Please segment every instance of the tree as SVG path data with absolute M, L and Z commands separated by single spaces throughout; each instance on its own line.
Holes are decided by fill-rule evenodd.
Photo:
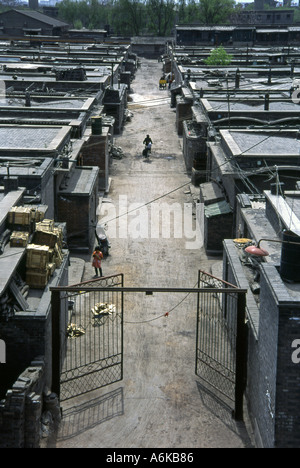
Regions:
M 143 0 L 114 0 L 108 5 L 109 11 L 109 18 L 108 22 L 112 27 L 116 34 L 125 35 L 134 35 L 138 36 L 142 31 L 146 23 L 146 8 L 145 4 Z
M 180 0 L 177 4 L 177 20 L 179 24 L 186 24 L 197 23 L 200 21 L 199 10 L 199 4 L 198 0 Z
M 126 12 L 127 10 L 128 19 L 132 29 L 133 33 L 137 36 L 139 35 L 143 26 L 144 22 L 144 20 L 143 22 L 145 6 L 138 0 L 120 0 L 121 4 L 123 4 L 123 7 Z
M 160 36 L 165 36 L 170 33 L 172 28 L 174 24 L 175 16 L 175 0 L 147 0 L 147 16 L 149 20 L 149 28 L 155 35 Z
M 217 48 L 212 50 L 210 56 L 203 62 L 207 65 L 228 65 L 231 63 L 232 55 L 228 54 L 225 49 L 221 46 Z
M 233 11 L 234 10 L 235 2 L 234 0 L 200 0 L 199 10 L 200 16 L 200 21 L 205 24 L 209 25 L 221 24 L 226 22 Z

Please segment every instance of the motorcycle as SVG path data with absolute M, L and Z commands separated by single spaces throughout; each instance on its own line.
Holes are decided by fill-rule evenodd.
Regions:
M 146 144 L 144 149 L 143 152 L 143 156 L 147 158 L 149 157 L 149 153 L 151 153 L 151 143 L 147 143 L 149 144 Z
M 104 226 L 100 224 L 96 225 L 95 236 L 97 240 L 98 245 L 104 257 L 107 257 L 109 254 L 109 250 L 111 247 L 111 245 L 106 235 Z

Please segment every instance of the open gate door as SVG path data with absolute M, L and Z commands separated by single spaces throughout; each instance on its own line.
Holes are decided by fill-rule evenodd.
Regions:
M 123 287 L 123 275 L 119 274 L 90 281 L 67 287 L 51 288 L 52 294 L 52 389 L 59 397 L 63 401 L 122 380 L 123 376 L 123 291 L 118 291 L 118 287 Z M 104 290 L 109 287 L 109 291 Z
M 199 271 L 198 278 L 197 329 L 196 338 L 196 359 L 195 372 L 206 389 L 230 408 L 236 420 L 243 420 L 243 397 L 246 379 L 247 344 L 246 343 L 246 310 L 245 299 L 246 291 L 202 271 Z

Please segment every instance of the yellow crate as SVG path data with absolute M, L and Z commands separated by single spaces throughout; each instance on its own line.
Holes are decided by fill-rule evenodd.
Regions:
M 51 263 L 53 255 L 53 251 L 48 247 L 50 246 L 32 244 L 28 244 L 27 248 L 26 263 L 26 267 L 32 269 L 37 269 L 41 270 L 46 269 L 48 263 Z
M 44 220 L 36 224 L 36 230 L 39 231 L 48 231 L 53 232 L 54 226 L 54 220 L 52 219 L 44 219 Z
M 53 230 L 54 234 L 56 234 L 57 238 L 57 243 L 60 248 L 62 247 L 63 241 L 63 232 L 62 228 L 56 227 L 54 227 Z
M 56 263 L 50 263 L 48 264 L 49 276 L 52 276 L 56 268 Z
M 29 234 L 28 232 L 18 231 L 13 231 L 10 237 L 10 247 L 26 247 L 27 243 L 28 245 L 29 238 Z
M 26 282 L 31 288 L 36 289 L 43 289 L 48 283 L 49 281 L 50 271 L 47 267 L 45 271 L 41 271 L 34 269 L 27 269 L 26 272 Z
M 57 267 L 60 267 L 63 260 L 63 255 L 61 250 L 58 244 L 56 244 L 53 251 L 53 259 Z
M 41 245 L 45 245 L 51 247 L 49 248 L 54 248 L 57 242 L 58 238 L 56 233 L 48 231 L 36 230 L 34 234 L 33 241 L 34 244 Z
M 30 225 L 32 221 L 32 209 L 28 207 L 16 206 L 18 207 L 12 207 L 8 213 L 8 223 L 12 225 Z
M 38 223 L 38 222 L 42 222 L 44 220 L 44 216 L 45 216 L 44 212 L 41 211 L 37 209 L 34 209 L 32 214 L 33 218 L 34 221 Z

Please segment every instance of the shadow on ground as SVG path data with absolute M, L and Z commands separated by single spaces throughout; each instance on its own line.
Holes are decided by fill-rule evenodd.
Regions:
M 199 382 L 196 382 L 202 403 L 205 407 L 221 421 L 230 430 L 239 436 L 243 442 L 246 448 L 254 448 L 249 436 L 245 423 L 242 421 L 236 421 L 233 417 L 233 410 L 225 402 L 220 399 L 213 393 L 203 385 Z
M 104 395 L 70 407 L 62 411 L 62 417 L 59 429 L 58 430 L 56 436 L 48 441 L 48 448 L 54 448 L 57 441 L 62 441 L 70 439 L 79 435 L 107 421 L 124 414 L 124 405 L 123 388 L 121 387 L 113 391 L 109 392 Z

